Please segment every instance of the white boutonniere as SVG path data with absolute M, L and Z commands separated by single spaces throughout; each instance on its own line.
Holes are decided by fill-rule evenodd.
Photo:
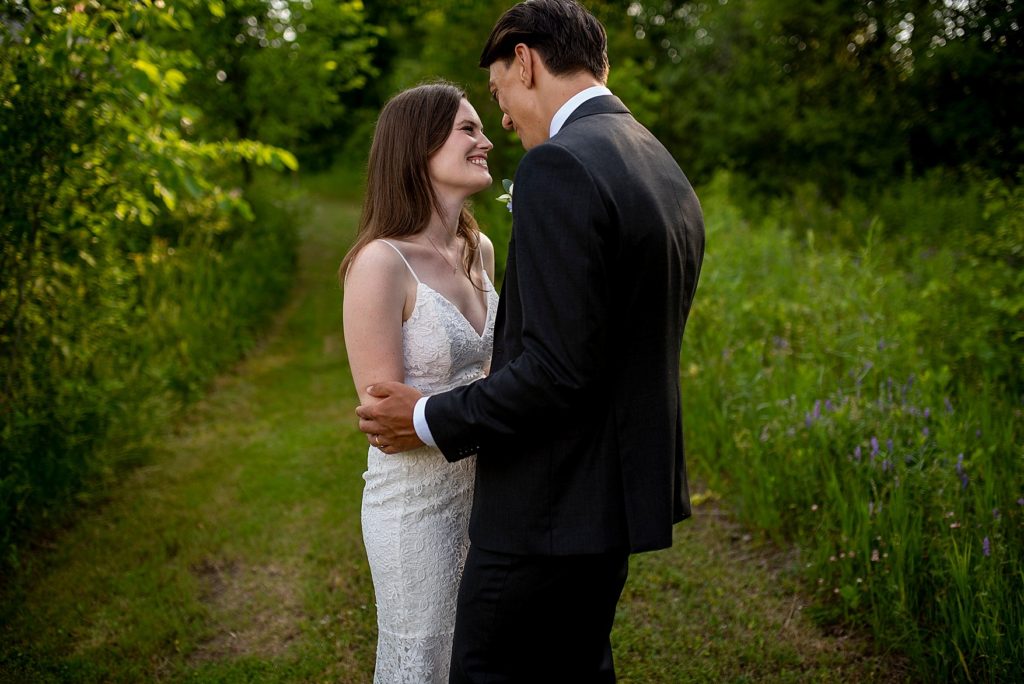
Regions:
M 506 192 L 495 199 L 498 201 L 505 202 L 509 212 L 512 212 L 512 207 L 514 183 L 510 179 L 505 179 L 501 182 Z

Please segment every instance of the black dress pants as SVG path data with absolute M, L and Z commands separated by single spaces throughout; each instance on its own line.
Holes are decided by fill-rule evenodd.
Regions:
M 563 556 L 511 555 L 470 547 L 460 587 L 449 684 L 541 684 L 545 683 L 602 684 L 616 682 L 609 638 L 616 607 L 628 573 L 628 553 Z

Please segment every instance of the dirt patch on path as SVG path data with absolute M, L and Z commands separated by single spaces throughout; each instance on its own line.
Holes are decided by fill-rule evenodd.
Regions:
M 305 618 L 296 592 L 297 578 L 283 565 L 248 566 L 236 560 L 222 560 L 206 558 L 190 567 L 201 586 L 200 598 L 210 611 L 211 632 L 190 657 L 192 664 L 249 656 L 270 657 L 282 654 L 301 633 L 301 623 Z

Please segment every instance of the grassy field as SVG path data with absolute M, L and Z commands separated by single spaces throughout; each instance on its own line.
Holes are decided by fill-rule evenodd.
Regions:
M 739 519 L 782 543 L 798 544 L 804 551 L 805 576 L 821 618 L 867 627 L 878 642 L 906 654 L 918 678 L 927 681 L 1022 681 L 1024 670 L 1024 393 L 1020 366 L 1024 326 L 1024 190 L 994 183 L 959 187 L 942 177 L 908 180 L 872 200 L 850 197 L 838 209 L 803 190 L 756 211 L 736 209 L 735 198 L 743 196 L 724 174 L 701 190 L 709 228 L 708 247 L 697 300 L 684 343 L 684 403 L 690 455 L 704 481 L 724 492 Z
M 21 571 L 3 587 L 0 627 L 0 682 L 369 682 L 372 677 L 375 637 L 374 596 L 360 536 L 359 509 L 366 446 L 354 422 L 355 397 L 345 362 L 335 270 L 351 237 L 358 211 L 354 204 L 317 193 L 303 236 L 299 278 L 291 299 L 264 340 L 235 370 L 220 377 L 204 399 L 183 418 L 152 439 L 147 462 L 109 493 L 106 500 L 83 511 L 76 521 L 26 554 Z M 694 519 L 679 526 L 673 549 L 635 557 L 612 637 L 621 682 L 731 681 L 736 682 L 899 681 L 907 678 L 901 659 L 876 655 L 865 640 L 837 630 L 824 631 L 810 620 L 799 578 L 806 561 L 795 552 L 758 541 L 735 523 L 715 493 L 703 491 Z

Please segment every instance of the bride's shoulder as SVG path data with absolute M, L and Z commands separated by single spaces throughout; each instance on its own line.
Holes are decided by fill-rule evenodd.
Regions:
M 494 276 L 495 252 L 493 244 L 489 237 L 482 232 L 479 232 L 479 249 L 488 273 L 493 281 Z
M 364 245 L 354 257 L 349 268 L 346 278 L 347 283 L 357 282 L 378 285 L 384 282 L 402 282 L 409 277 L 409 270 L 405 260 L 398 247 L 382 239 L 376 239 Z

